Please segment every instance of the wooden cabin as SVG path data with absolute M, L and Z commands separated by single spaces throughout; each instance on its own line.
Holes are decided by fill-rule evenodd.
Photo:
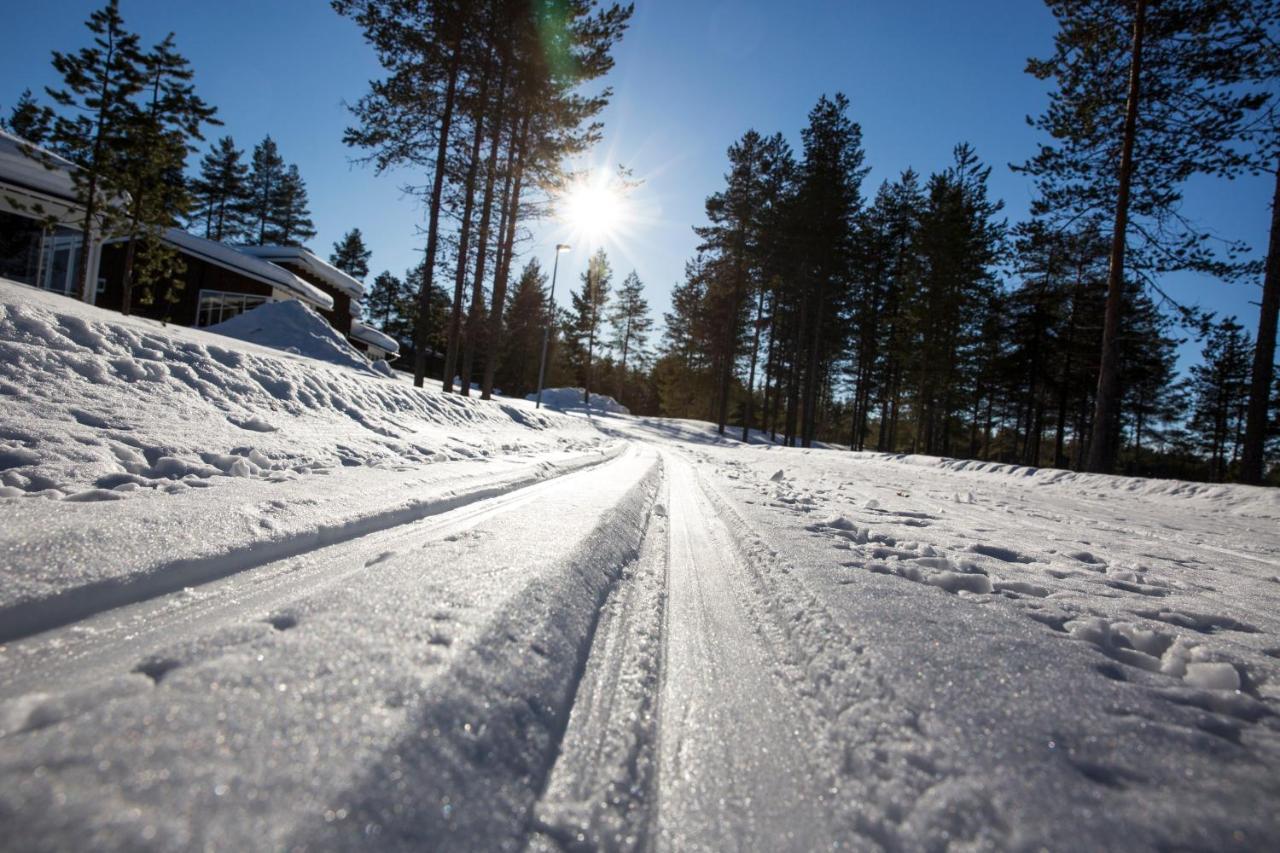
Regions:
M 59 156 L 0 130 L 0 277 L 78 298 L 77 277 L 82 252 L 89 251 L 88 282 L 93 283 L 83 298 L 92 303 L 101 284 L 98 273 L 100 245 L 96 239 L 84 240 L 83 209 L 78 205 L 74 176 L 78 167 Z
M 334 307 L 332 298 L 318 288 L 283 268 L 225 245 L 172 228 L 165 232 L 164 241 L 180 253 L 185 269 L 180 287 L 160 287 L 147 303 L 145 290 L 135 286 L 131 301 L 131 311 L 136 314 L 188 326 L 204 327 L 220 323 L 266 302 L 287 299 L 297 299 L 327 315 Z M 104 283 L 97 300 L 98 306 L 119 311 L 122 305 L 124 269 L 127 239 L 109 240 L 102 254 L 101 275 Z

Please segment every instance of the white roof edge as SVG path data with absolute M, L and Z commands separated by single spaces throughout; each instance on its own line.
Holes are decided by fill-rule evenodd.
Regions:
M 24 190 L 46 196 L 64 204 L 78 205 L 74 174 L 80 170 L 78 166 L 66 158 L 4 130 L 0 130 L 0 179 Z M 114 198 L 101 197 L 114 206 L 123 206 L 129 202 L 128 194 L 122 193 Z
M 333 300 L 329 295 L 286 270 L 262 260 L 243 254 L 224 244 L 188 233 L 176 228 L 168 228 L 164 235 L 164 240 L 183 251 L 215 265 L 241 274 L 265 284 L 287 290 L 324 310 L 333 310 Z M 117 238 L 108 242 L 120 242 L 126 238 Z
M 397 354 L 399 350 L 399 342 L 379 330 L 355 320 L 352 324 L 351 336 L 367 344 L 375 346 L 391 354 Z
M 241 246 L 237 250 L 257 258 L 278 263 L 285 262 L 297 263 L 329 285 L 355 299 L 362 298 L 365 289 L 363 283 L 320 258 L 306 248 L 297 246 Z

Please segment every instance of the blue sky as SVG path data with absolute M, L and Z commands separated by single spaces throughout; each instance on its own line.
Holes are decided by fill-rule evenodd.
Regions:
M 1032 194 L 1029 182 L 1007 168 L 1032 154 L 1039 135 L 1024 120 L 1044 107 L 1046 89 L 1022 71 L 1027 56 L 1047 54 L 1055 27 L 1049 13 L 1036 0 L 993 0 L 975 5 L 932 0 L 866 0 L 777 2 L 640 0 L 609 80 L 616 97 L 604 116 L 605 140 L 590 162 L 601 167 L 623 163 L 645 182 L 631 194 L 636 217 L 607 243 L 618 281 L 633 268 L 647 285 L 656 316 L 669 306 L 669 292 L 697 244 L 690 226 L 703 220 L 703 200 L 721 185 L 727 146 L 749 128 L 785 134 L 797 148 L 806 113 L 821 94 L 842 91 L 851 98 L 851 116 L 862 125 L 870 172 L 864 194 L 909 165 L 924 174 L 945 167 L 957 141 L 970 141 L 992 170 L 991 193 L 1004 201 L 1011 223 L 1024 217 Z M 347 228 L 360 226 L 373 253 L 372 269 L 401 273 L 421 256 L 423 207 L 399 189 L 406 182 L 426 183 L 422 175 L 382 175 L 353 163 L 340 137 L 349 120 L 343 102 L 358 99 L 380 68 L 353 23 L 334 14 L 324 0 L 121 0 L 125 21 L 150 43 L 171 30 L 196 69 L 198 92 L 217 107 L 226 132 L 247 149 L 269 132 L 306 179 L 319 234 L 311 248 L 324 255 Z M 25 86 L 38 92 L 54 80 L 49 51 L 74 49 L 87 42 L 83 22 L 99 0 L 16 4 L 3 13 L 6 49 L 0 55 L 0 107 L 6 111 Z M 1188 188 L 1185 210 L 1194 220 L 1265 251 L 1271 184 L 1265 177 L 1232 182 L 1203 180 Z M 1186 274 L 1167 282 L 1172 295 L 1256 325 L 1258 283 L 1230 285 Z M 567 232 L 558 222 L 536 224 L 522 250 L 550 265 L 552 248 Z M 587 251 L 578 248 L 561 262 L 560 294 L 584 268 Z

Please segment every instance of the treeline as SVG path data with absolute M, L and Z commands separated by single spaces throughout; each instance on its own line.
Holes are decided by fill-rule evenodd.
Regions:
M 268 134 L 253 150 L 247 163 L 243 149 L 237 148 L 231 136 L 220 137 L 200 162 L 198 175 L 190 182 L 192 205 L 187 226 L 214 241 L 254 245 L 303 245 L 317 234 L 310 213 L 306 187 L 296 164 L 286 164 L 275 141 Z
M 296 165 L 286 165 L 270 135 L 254 148 L 249 164 L 230 136 L 219 139 L 200 163 L 197 175 L 186 174 L 188 156 L 195 153 L 207 127 L 220 125 L 215 109 L 196 94 L 190 64 L 179 52 L 172 32 L 150 49 L 124 23 L 117 0 L 111 0 L 86 21 L 92 42 L 73 53 L 54 52 L 52 62 L 63 83 L 45 90 L 52 107 L 25 90 L 0 126 L 29 143 L 67 159 L 80 168 L 73 174 L 84 234 L 95 232 L 103 239 L 126 239 L 123 311 L 129 314 L 135 295 L 142 303 L 175 299 L 182 282 L 183 264 L 178 254 L 161 239 L 168 227 L 185 226 L 215 240 L 240 243 L 300 245 L 315 236 L 304 182 Z M 86 285 L 88 255 L 80 252 L 76 284 L 82 296 Z
M 502 307 L 502 337 L 496 348 L 493 391 L 521 398 L 536 391 L 545 337 L 547 351 L 545 387 L 582 387 L 585 393 L 608 394 L 636 412 L 650 413 L 658 411 L 657 393 L 652 381 L 653 352 L 651 342 L 654 322 L 641 279 L 634 269 L 617 285 L 608 255 L 601 249 L 592 257 L 566 302 L 562 291 L 558 301 L 563 307 L 553 311 L 548 275 L 536 258 L 528 260 L 513 284 Z M 375 277 L 366 300 L 366 315 L 400 341 L 411 337 L 418 308 L 415 282 L 422 278 L 420 266 L 399 277 L 386 270 Z M 448 305 L 444 289 L 436 289 L 431 327 L 439 330 L 431 343 L 446 345 Z
M 344 136 L 378 172 L 399 168 L 422 175 L 422 182 L 407 188 L 424 199 L 424 261 L 399 281 L 388 271 L 374 280 L 375 299 L 384 317 L 413 325 L 414 384 L 422 385 L 430 367 L 441 370 L 444 390 L 468 394 L 476 381 L 484 398 L 489 398 L 503 366 L 511 272 L 522 225 L 537 217 L 567 181 L 562 164 L 600 138 L 598 116 L 611 94 L 607 88 L 584 93 L 584 85 L 599 79 L 613 66 L 611 51 L 625 29 L 633 7 L 576 0 L 542 4 L 531 0 L 437 0 L 333 0 L 334 10 L 357 21 L 386 71 L 352 107 L 353 123 Z M 413 294 L 413 306 L 406 305 L 405 290 Z
M 823 97 L 810 113 L 798 155 L 781 136 L 748 132 L 729 149 L 724 189 L 708 198 L 699 251 L 676 290 L 653 380 L 663 415 L 710 418 L 724 430 L 758 428 L 791 445 L 836 442 L 857 449 L 916 452 L 1093 470 L 1261 482 L 1264 459 L 1278 452 L 1274 344 L 1280 293 L 1280 235 L 1274 208 L 1267 264 L 1245 260 L 1244 247 L 1203 233 L 1182 213 L 1180 187 L 1193 175 L 1275 174 L 1280 199 L 1280 124 L 1272 85 L 1280 73 L 1275 37 L 1277 3 L 1174 0 L 1109 4 L 1048 0 L 1060 26 L 1053 57 L 1029 63 L 1029 72 L 1057 84 L 1047 112 L 1035 122 L 1050 138 L 1021 170 L 1033 177 L 1038 193 L 1030 221 L 1010 227 L 987 190 L 990 169 L 967 143 L 956 146 L 952 164 L 924 179 L 910 168 L 864 197 L 865 160 L 860 131 L 843 96 Z M 1173 270 L 1195 270 L 1228 281 L 1263 281 L 1262 314 L 1256 346 L 1232 318 L 1220 319 L 1171 302 L 1160 288 L 1160 275 Z M 1204 343 L 1204 363 L 1185 380 L 1176 374 L 1178 335 L 1194 335 Z

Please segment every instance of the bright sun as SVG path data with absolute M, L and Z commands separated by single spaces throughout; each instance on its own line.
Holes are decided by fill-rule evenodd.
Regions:
M 597 175 L 577 182 L 565 195 L 561 208 L 561 218 L 574 232 L 593 241 L 610 237 L 623 219 L 623 201 L 618 191 L 610 185 L 608 178 Z

